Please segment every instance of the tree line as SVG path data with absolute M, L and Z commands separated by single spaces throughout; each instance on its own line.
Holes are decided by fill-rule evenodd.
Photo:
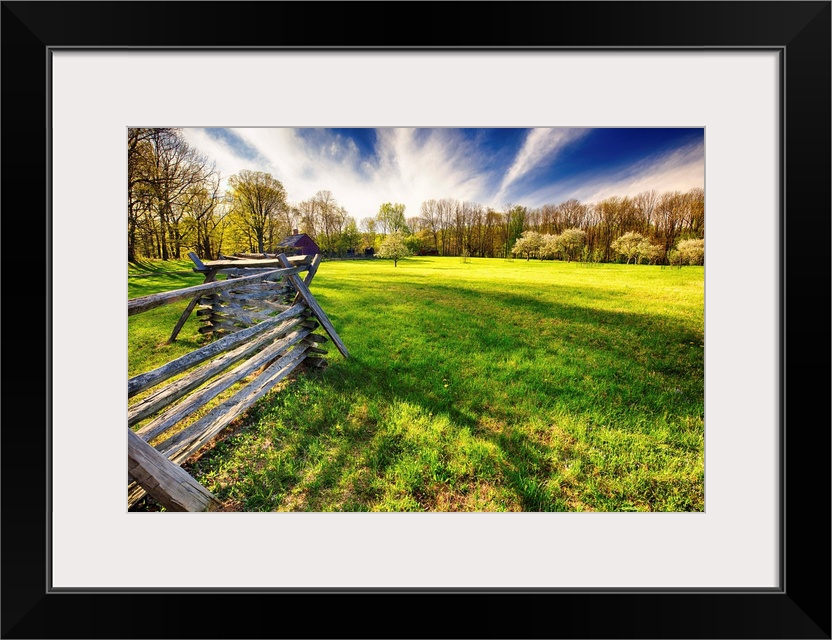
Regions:
M 128 134 L 128 260 L 134 261 L 141 258 L 178 259 L 191 250 L 204 258 L 213 259 L 223 253 L 248 252 L 274 252 L 279 242 L 298 229 L 309 234 L 323 251 L 331 255 L 341 254 L 360 245 L 362 239 L 355 221 L 336 200 L 330 191 L 322 190 L 306 200 L 291 205 L 284 185 L 269 173 L 245 169 L 229 177 L 227 189 L 221 189 L 222 178 L 214 163 L 187 143 L 176 128 L 130 128 Z
M 447 198 L 425 200 L 417 214 L 408 218 L 405 205 L 393 202 L 381 203 L 377 212 L 356 221 L 327 189 L 305 200 L 291 204 L 283 184 L 269 173 L 245 169 L 228 178 L 226 190 L 214 164 L 205 156 L 188 145 L 177 128 L 134 128 L 128 130 L 128 259 L 150 258 L 175 259 L 192 250 L 205 259 L 236 252 L 274 253 L 279 242 L 296 230 L 310 235 L 326 255 L 336 256 L 378 248 L 393 233 L 413 255 L 508 257 L 515 255 L 572 260 L 647 262 L 656 264 L 697 263 L 697 248 L 704 237 L 704 189 L 697 188 L 686 191 L 645 191 L 633 197 L 614 196 L 595 203 L 583 203 L 575 199 L 534 208 L 509 203 L 499 211 L 477 203 Z
M 499 211 L 475 203 L 444 199 L 423 201 L 419 217 L 407 219 L 416 238 L 411 247 L 416 253 L 430 252 L 439 255 L 459 255 L 489 257 L 506 257 L 517 255 L 611 262 L 621 260 L 620 243 L 636 237 L 636 245 L 642 249 L 641 255 L 654 263 L 666 263 L 673 260 L 679 241 L 704 238 L 704 189 L 696 188 L 686 192 L 674 191 L 665 192 L 645 191 L 633 197 L 615 196 L 590 204 L 571 199 L 558 204 L 548 204 L 535 208 L 509 204 Z

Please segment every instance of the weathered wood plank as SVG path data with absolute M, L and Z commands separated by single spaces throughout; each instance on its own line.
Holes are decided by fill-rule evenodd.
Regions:
M 245 411 L 294 369 L 305 358 L 305 351 L 301 346 L 277 360 L 263 373 L 224 402 L 194 423 L 156 446 L 159 452 L 177 463 L 183 462 Z
M 327 354 L 328 352 L 327 350 L 319 348 L 315 346 L 315 342 L 311 341 L 305 340 L 303 344 L 307 346 L 307 350 L 311 353 L 322 354 Z
M 169 460 L 135 434 L 132 430 L 128 429 L 128 473 L 147 493 L 153 497 L 168 510 L 183 512 L 211 511 L 219 507 L 220 503 L 213 495 L 179 466 Z
M 308 341 L 316 343 L 324 343 L 328 341 L 328 338 L 325 336 L 317 334 L 310 334 L 307 338 Z
M 197 269 L 203 271 L 207 270 L 207 269 L 195 252 L 192 251 L 188 253 L 189 257 L 195 265 Z
M 229 349 L 238 345 L 256 335 L 266 331 L 289 319 L 300 315 L 307 311 L 307 307 L 302 304 L 298 304 L 276 316 L 249 328 L 241 330 L 173 360 L 151 371 L 135 376 L 128 381 L 128 398 L 169 378 L 209 359 Z
M 245 358 L 291 331 L 304 320 L 302 316 L 287 321 L 261 336 L 256 337 L 233 350 L 225 353 L 156 391 L 128 409 L 128 426 L 132 426 L 149 417 L 203 384 L 233 364 Z
M 269 274 L 274 274 L 280 270 L 271 271 L 238 278 L 203 284 L 167 292 L 145 296 L 128 301 L 128 317 L 157 307 L 195 296 L 201 297 L 207 293 L 213 293 L 237 287 L 244 281 L 254 282 L 265 279 Z M 301 268 L 291 266 L 283 271 L 282 275 L 296 275 Z
M 287 276 L 293 285 L 306 303 L 343 356 L 347 359 L 349 356 L 348 350 L 341 340 L 327 316 L 307 287 L 303 280 L 295 274 Z M 290 262 L 284 254 L 281 254 L 278 259 L 284 267 L 290 266 Z
M 251 267 L 249 268 L 225 268 L 216 270 L 218 275 L 223 275 L 236 277 L 250 275 L 258 273 L 264 273 L 274 271 L 275 267 L 267 267 L 259 268 Z M 278 276 L 266 278 L 266 281 L 277 281 L 284 276 L 278 275 Z M 303 265 L 298 265 L 299 273 L 307 270 L 307 267 Z M 193 271 L 202 273 L 204 270 L 193 269 Z
M 223 321 L 239 323 L 243 323 L 251 327 L 264 319 L 271 313 L 270 311 L 262 312 L 258 312 L 244 309 L 239 303 L 233 302 L 227 302 L 222 308 L 222 312 L 216 313 L 212 316 L 212 323 L 216 324 Z
M 213 380 L 209 383 L 138 430 L 138 435 L 149 442 L 198 410 L 211 400 L 233 385 L 251 374 L 263 365 L 276 358 L 308 335 L 308 330 L 303 329 L 290 334 L 264 349 L 230 371 Z
M 230 305 L 233 304 L 239 304 L 242 308 L 242 313 L 245 317 L 251 315 L 253 320 L 259 321 L 264 320 L 276 314 L 287 310 L 291 307 L 286 305 L 261 301 L 259 304 L 238 303 L 231 303 L 225 307 L 221 306 L 217 310 L 210 309 L 211 314 L 204 312 L 197 312 L 200 317 L 211 315 L 215 315 L 220 319 L 234 319 L 242 317 L 236 308 Z
M 238 269 L 251 267 L 258 268 L 258 267 L 285 266 L 279 259 L 240 259 L 238 260 L 228 260 L 208 261 L 204 262 L 205 267 L 211 269 L 218 268 L 216 269 L 231 268 Z M 302 265 L 307 266 L 311 263 L 312 258 L 308 256 L 293 256 L 289 258 L 290 266 L 298 266 Z
M 254 304 L 261 304 L 264 302 L 269 302 L 295 291 L 287 287 L 281 287 L 279 288 L 273 288 L 269 290 L 256 291 L 230 292 L 224 292 L 220 299 L 248 302 Z
M 317 271 L 322 258 L 320 253 L 315 255 L 312 261 L 309 266 L 309 269 L 307 275 L 304 280 L 305 284 L 309 286 Z
M 167 345 L 173 343 L 187 320 L 200 300 L 200 296 L 198 295 L 191 300 L 179 318 L 167 342 Z M 213 282 L 216 277 L 216 270 L 207 270 L 203 284 Z M 192 251 L 188 254 L 196 264 L 201 264 L 198 257 Z
M 211 318 L 211 324 L 199 328 L 198 332 L 203 335 L 223 332 L 232 334 L 240 331 L 246 328 L 245 326 L 239 326 L 231 322 L 227 322 L 217 319 Z
M 290 292 L 287 289 L 281 288 L 270 291 L 251 291 L 228 293 L 222 295 L 221 300 L 226 300 L 240 304 L 245 304 L 257 307 L 264 307 L 273 304 L 283 304 L 289 308 L 293 305 L 285 304 Z M 292 288 L 291 293 L 294 294 L 295 290 Z
M 321 253 L 315 255 L 309 267 L 308 273 L 304 279 L 304 282 L 308 288 L 317 271 L 321 261 Z M 297 292 L 293 300 L 293 304 L 297 302 L 301 295 Z

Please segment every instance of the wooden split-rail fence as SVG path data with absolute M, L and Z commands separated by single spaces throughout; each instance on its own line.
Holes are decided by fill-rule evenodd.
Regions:
M 218 500 L 180 466 L 300 365 L 326 366 L 321 345 L 330 339 L 345 358 L 349 353 L 309 288 L 320 262 L 320 256 L 286 256 L 282 253 L 275 258 L 202 261 L 191 252 L 195 271 L 204 274 L 204 284 L 127 301 L 130 316 L 164 305 L 189 300 L 168 341 L 172 343 L 195 309 L 201 324 L 199 331 L 212 339 L 207 344 L 150 371 L 128 379 L 128 398 L 141 397 L 128 403 L 128 509 L 148 493 L 169 511 L 210 511 L 219 508 Z M 201 411 L 225 391 L 227 397 L 209 410 Z M 314 332 L 321 326 L 326 336 Z

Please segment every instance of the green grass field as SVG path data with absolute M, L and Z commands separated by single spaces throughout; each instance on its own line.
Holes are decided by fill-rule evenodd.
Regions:
M 211 449 L 185 468 L 234 511 L 704 511 L 704 269 L 487 259 L 431 258 L 402 259 L 396 268 L 388 260 L 324 262 L 310 287 L 351 353 L 345 360 L 329 342 L 328 369 L 304 371 L 264 398 Z M 189 320 L 175 345 L 163 346 L 185 302 L 129 318 L 130 376 L 147 370 L 201 344 L 195 317 Z M 129 297 L 202 283 L 188 261 L 130 267 Z

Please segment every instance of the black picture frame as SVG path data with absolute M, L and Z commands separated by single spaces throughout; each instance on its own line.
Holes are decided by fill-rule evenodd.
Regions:
M 830 350 L 830 2 L 535 2 L 433 3 L 203 2 L 2 2 L 2 224 L 3 298 L 10 308 L 30 304 L 28 312 L 3 316 L 6 346 L 26 340 L 26 350 L 6 350 L 2 366 L 2 547 L 2 629 L 2 638 L 494 637 L 649 638 L 830 638 Z M 94 50 L 142 48 L 443 48 L 480 50 L 541 48 L 668 49 L 772 49 L 780 52 L 782 78 L 781 177 L 781 348 L 781 585 L 775 590 L 578 591 L 374 591 L 246 592 L 106 591 L 56 593 L 49 587 L 49 443 L 51 389 L 49 340 L 51 323 L 49 257 L 54 239 L 50 237 L 49 114 L 50 51 L 66 47 Z M 380 32 L 370 18 L 381 14 L 390 30 Z M 88 507 L 79 488 L 79 519 Z

